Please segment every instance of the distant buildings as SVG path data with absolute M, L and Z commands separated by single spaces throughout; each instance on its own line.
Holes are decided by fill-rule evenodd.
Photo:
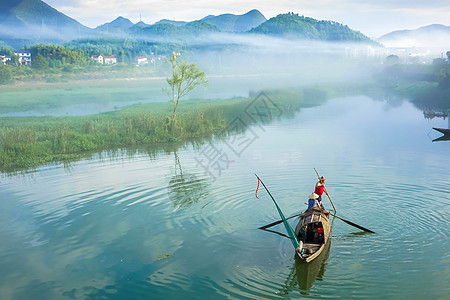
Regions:
M 0 58 L 3 64 L 7 64 L 9 60 L 10 61 L 11 61 L 11 57 L 9 56 L 4 55 L 0 55 Z
M 142 56 L 138 56 L 136 57 L 135 58 L 135 62 L 137 66 L 139 66 L 144 65 L 149 63 L 147 57 Z
M 18 56 L 18 63 L 21 65 L 31 65 L 32 60 L 31 57 L 31 52 L 28 50 L 16 50 L 15 52 L 14 50 L 14 55 Z M 3 64 L 7 64 L 11 62 L 11 57 L 6 55 L 0 55 L 0 58 Z
M 90 57 L 98 62 L 98 63 L 108 65 L 112 65 L 117 64 L 117 60 L 116 55 L 107 56 L 97 55 L 93 55 Z
M 98 63 L 103 64 L 104 64 L 103 56 L 101 55 L 93 55 L 90 57 L 98 62 Z
M 111 55 L 113 56 L 104 56 L 104 64 L 108 65 L 112 65 L 117 64 L 117 62 L 116 55 Z
M 162 55 L 155 56 L 152 52 L 152 54 L 150 57 L 144 56 L 135 56 L 133 60 L 132 61 L 133 64 L 137 66 L 142 66 L 152 64 L 154 64 L 158 62 L 164 61 L 166 57 Z M 114 54 L 110 56 L 94 55 L 92 55 L 91 58 L 101 64 L 106 65 L 113 65 L 117 64 L 117 56 Z M 121 60 L 119 56 L 119 61 Z
M 32 60 L 31 57 L 31 52 L 28 50 L 21 50 L 19 51 L 14 51 L 14 54 L 19 57 L 18 62 L 19 60 L 19 64 L 24 65 L 31 65 Z

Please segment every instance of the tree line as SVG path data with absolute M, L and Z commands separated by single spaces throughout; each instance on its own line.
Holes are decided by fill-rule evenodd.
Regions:
M 51 74 L 56 72 L 71 73 L 78 71 L 84 71 L 88 72 L 99 69 L 101 65 L 90 57 L 96 55 L 108 56 L 115 55 L 119 65 L 123 67 L 134 65 L 136 56 L 143 56 L 151 59 L 152 57 L 159 58 L 154 60 L 162 65 L 165 61 L 161 57 L 174 51 L 184 51 L 185 47 L 172 43 L 159 43 L 126 39 L 83 39 L 69 42 L 63 45 L 49 44 L 40 44 L 29 47 L 24 47 L 21 49 L 30 51 L 32 61 L 30 66 L 24 66 L 20 65 L 19 57 L 13 53 L 15 53 L 14 49 L 6 47 L 0 48 L 0 55 L 7 56 L 12 59 L 8 61 L 6 66 L 0 62 L 0 84 L 4 84 L 9 82 L 14 78 L 20 78 L 33 76 L 39 74 Z
M 293 13 L 287 13 L 285 14 L 280 14 L 277 16 L 272 18 L 249 31 L 250 33 L 265 34 L 279 36 L 284 36 L 305 39 L 332 41 L 352 41 L 376 43 L 360 32 L 351 29 L 347 26 L 334 21 L 317 20 L 312 18 L 303 16 Z

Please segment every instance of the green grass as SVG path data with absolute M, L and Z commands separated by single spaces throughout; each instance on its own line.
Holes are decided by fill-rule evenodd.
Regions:
M 115 147 L 123 147 L 148 144 L 186 142 L 201 138 L 226 135 L 228 127 L 238 116 L 248 125 L 258 122 L 270 122 L 272 119 L 255 118 L 244 113 L 245 109 L 250 105 L 254 105 L 254 98 L 238 98 L 234 99 L 210 101 L 205 100 L 189 101 L 180 105 L 174 125 L 171 124 L 172 107 L 171 103 L 136 104 L 117 111 L 89 116 L 67 117 L 8 117 L 0 118 L 0 171 L 7 172 L 13 170 L 30 168 L 52 162 L 78 158 L 85 156 L 87 152 L 98 151 Z M 273 116 L 287 117 L 291 116 L 306 103 L 309 107 L 314 101 L 308 97 L 313 97 L 317 105 L 326 99 L 321 91 L 312 89 L 305 91 L 284 89 L 266 91 L 272 109 L 277 113 Z M 245 128 L 234 128 L 234 130 L 245 130 Z
M 82 81 L 67 83 L 38 83 L 22 85 L 4 86 L 0 86 L 0 113 L 20 112 L 30 110 L 34 110 L 63 107 L 73 104 L 116 102 L 121 102 L 145 100 L 149 100 L 149 95 L 163 95 L 161 86 L 165 85 L 162 79 L 149 80 L 139 79 L 133 80 L 104 80 Z

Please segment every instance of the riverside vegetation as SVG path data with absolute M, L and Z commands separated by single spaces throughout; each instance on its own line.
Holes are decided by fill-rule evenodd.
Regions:
M 172 103 L 157 103 L 133 105 L 117 111 L 89 116 L 63 117 L 0 117 L 0 171 L 7 172 L 13 170 L 29 168 L 52 162 L 83 157 L 93 151 L 154 143 L 179 142 L 187 142 L 197 138 L 209 138 L 227 134 L 227 129 L 238 116 L 247 117 L 241 113 L 249 106 L 258 94 L 254 94 L 244 98 L 210 101 L 204 100 L 191 101 L 188 105 L 182 105 L 177 111 L 177 118 L 173 119 L 174 109 Z M 450 81 L 449 82 L 450 65 L 448 60 L 436 60 L 431 66 L 414 66 L 395 64 L 386 68 L 379 74 L 376 82 L 366 85 L 361 83 L 319 86 L 295 89 L 278 89 L 266 91 L 267 95 L 282 112 L 284 116 L 289 116 L 302 107 L 319 105 L 329 97 L 348 95 L 360 93 L 382 97 L 386 90 L 407 98 L 421 108 L 429 107 L 447 109 L 449 105 Z M 14 97 L 4 92 L 0 98 L 0 108 L 5 112 L 21 111 L 16 107 L 32 109 L 44 105 L 67 105 L 76 101 L 96 102 L 96 94 L 90 93 L 90 100 L 79 94 L 84 91 L 74 88 L 70 91 L 64 90 L 57 92 L 64 96 L 52 95 L 50 91 L 44 90 L 38 91 L 39 100 L 29 100 L 25 92 L 20 99 Z M 116 95 L 125 95 L 127 90 L 117 85 Z M 146 94 L 148 88 L 139 88 L 137 99 Z M 255 120 L 247 119 L 246 124 L 250 125 Z M 105 94 L 99 89 L 99 94 Z M 13 98 L 17 101 L 8 101 Z
M 255 119 L 247 117 L 243 112 L 254 100 L 256 94 L 250 97 L 224 100 L 209 101 L 203 100 L 192 101 L 187 105 L 182 105 L 178 110 L 177 117 L 172 124 L 172 115 L 173 107 L 171 103 L 136 104 L 116 111 L 89 116 L 59 117 L 0 117 L 0 170 L 6 172 L 34 167 L 48 163 L 83 157 L 89 152 L 113 148 L 153 143 L 180 142 L 186 142 L 196 138 L 208 138 L 227 134 L 227 129 L 238 116 L 244 118 L 247 125 L 254 123 Z M 281 111 L 283 117 L 291 116 L 299 109 L 304 106 L 317 105 L 326 100 L 326 91 L 321 88 L 312 88 L 271 90 L 265 92 L 272 102 Z

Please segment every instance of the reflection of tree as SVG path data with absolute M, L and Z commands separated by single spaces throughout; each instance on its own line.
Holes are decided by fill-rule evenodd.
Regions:
M 169 197 L 171 200 L 173 205 L 176 209 L 186 207 L 205 199 L 208 194 L 207 188 L 208 186 L 205 179 L 199 179 L 196 175 L 183 172 L 177 152 L 175 150 L 174 154 L 175 160 L 175 175 L 171 177 L 168 188 L 169 192 Z

